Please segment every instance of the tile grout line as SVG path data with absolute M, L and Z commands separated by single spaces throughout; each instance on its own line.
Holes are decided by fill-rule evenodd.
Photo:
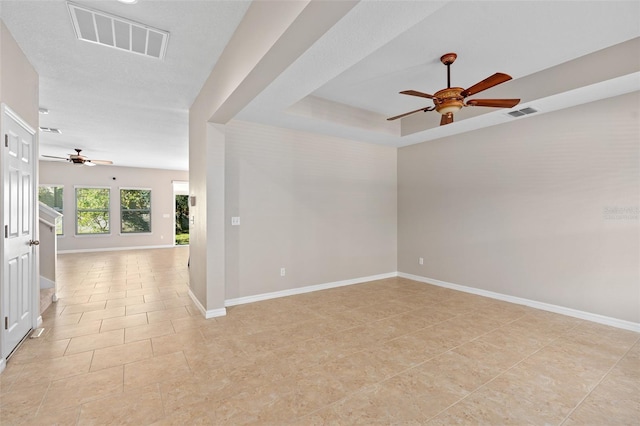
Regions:
M 523 358 L 512 366 L 501 372 L 493 378 L 479 386 L 475 389 L 448 407 L 442 410 L 435 415 L 427 419 L 427 421 L 432 420 L 441 414 L 445 412 L 454 406 L 466 399 L 491 383 L 501 376 L 510 371 L 543 349 L 547 347 L 557 340 L 561 338 L 562 334 Z M 578 323 L 571 328 L 571 329 L 564 332 L 563 334 L 565 334 L 577 327 L 581 323 Z M 472 340 L 476 340 L 489 333 L 486 333 L 480 336 Z M 486 343 L 491 344 L 490 341 Z M 498 328 L 495 329 L 491 331 L 497 330 Z M 518 321 L 515 320 L 511 322 Z M 458 347 L 463 346 L 459 345 Z
M 635 342 L 631 344 L 629 348 L 603 375 L 598 381 L 580 401 L 576 404 L 559 424 L 560 425 L 565 424 L 570 417 L 584 402 L 593 392 L 615 368 L 629 353 L 638 342 L 640 342 L 640 338 L 637 338 Z
M 442 355 L 450 352 L 466 344 L 474 341 L 490 333 L 516 321 L 522 317 L 518 318 L 486 332 L 468 341 L 433 355 L 433 356 L 421 362 L 411 366 L 393 375 L 386 377 L 378 382 L 361 387 L 354 392 L 327 405 L 319 408 L 299 418 L 303 418 L 312 415 L 312 414 L 335 405 L 355 395 L 357 395 L 365 391 L 370 387 L 379 385 L 420 366 L 425 364 Z M 430 420 L 467 397 L 474 392 L 468 392 L 470 393 L 434 416 L 424 420 Z M 456 316 L 444 321 L 439 322 L 415 331 L 425 330 L 426 329 L 463 315 L 464 314 L 458 314 Z M 392 341 L 414 332 L 408 333 L 389 340 Z M 365 352 L 367 350 L 362 350 L 353 353 Z M 488 342 L 487 343 L 497 348 L 498 347 Z

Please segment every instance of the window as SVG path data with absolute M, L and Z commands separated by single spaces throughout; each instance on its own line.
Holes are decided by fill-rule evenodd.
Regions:
M 120 189 L 121 220 L 121 233 L 151 233 L 151 190 L 141 189 Z
M 76 188 L 76 210 L 77 214 L 76 225 L 76 234 L 80 235 L 87 234 L 110 234 L 109 208 L 110 202 L 110 188 Z
M 59 213 L 63 214 L 63 186 L 55 186 L 43 185 L 39 187 L 39 201 L 52 208 Z M 56 235 L 63 235 L 63 224 L 61 219 L 56 226 Z

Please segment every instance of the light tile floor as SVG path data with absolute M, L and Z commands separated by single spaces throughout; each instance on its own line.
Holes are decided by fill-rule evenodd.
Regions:
M 187 247 L 171 249 L 64 255 L 59 256 L 59 300 L 44 313 L 44 337 L 28 340 L 9 361 L 0 379 L 0 424 L 28 424 L 139 424 L 263 424 L 268 425 L 493 424 L 637 425 L 640 421 L 640 334 L 398 278 L 389 279 L 228 308 L 228 316 L 205 321 L 188 297 Z

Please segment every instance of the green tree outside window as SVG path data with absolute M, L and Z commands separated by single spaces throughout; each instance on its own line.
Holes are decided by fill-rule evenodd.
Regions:
M 151 190 L 133 189 L 120 189 L 121 218 L 121 233 L 151 233 Z
M 109 216 L 110 194 L 110 189 L 106 188 L 76 188 L 76 210 L 77 214 L 76 227 L 76 232 L 78 235 L 87 234 L 106 234 L 110 233 L 110 220 Z
M 189 195 L 175 195 L 175 223 L 176 245 L 189 245 Z

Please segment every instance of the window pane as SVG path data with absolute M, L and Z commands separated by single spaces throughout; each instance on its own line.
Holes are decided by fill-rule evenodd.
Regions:
M 121 233 L 147 233 L 151 232 L 151 190 L 123 189 L 120 191 L 121 211 Z
M 137 233 L 150 232 L 150 214 L 137 211 L 128 211 L 122 210 L 122 233 Z
M 76 188 L 77 234 L 102 234 L 109 233 L 109 200 L 110 190 L 107 188 Z
M 63 215 L 63 187 L 49 186 L 39 186 L 39 201 L 52 208 Z M 56 235 L 63 235 L 63 224 L 61 219 L 56 226 Z

